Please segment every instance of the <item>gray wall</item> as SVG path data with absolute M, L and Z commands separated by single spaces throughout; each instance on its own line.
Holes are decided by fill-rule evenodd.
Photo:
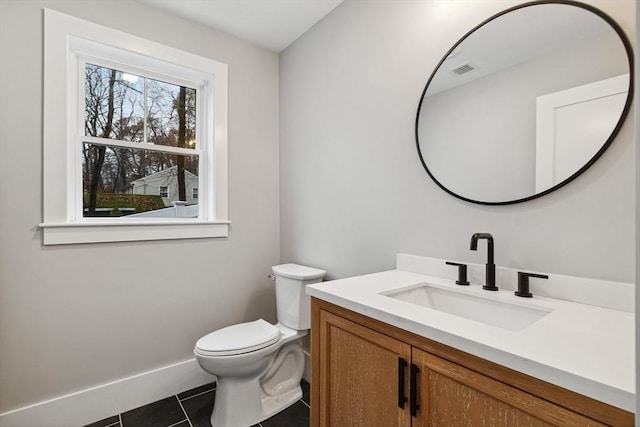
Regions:
M 279 260 L 278 151 L 278 55 L 133 1 L 78 1 L 0 0 L 0 194 L 0 412 L 110 381 L 193 357 L 192 350 L 196 339 L 218 327 L 261 317 L 275 322 L 275 299 L 272 282 L 265 277 Z M 42 247 L 38 225 L 42 220 L 42 6 L 105 25 L 229 64 L 229 218 L 233 221 L 228 239 L 215 239 Z
M 597 163 L 577 180 L 548 196 L 523 204 L 500 207 L 479 206 L 460 201 L 441 191 L 428 177 L 418 160 L 413 133 L 417 102 L 430 73 L 452 44 L 482 20 L 520 1 L 458 0 L 439 7 L 430 1 L 346 1 L 280 55 L 281 261 L 299 262 L 327 269 L 331 278 L 336 278 L 394 268 L 397 252 L 483 263 L 487 250 L 469 251 L 469 238 L 473 232 L 491 232 L 496 240 L 496 264 L 513 268 L 630 282 L 635 280 L 635 132 L 633 119 L 627 120 L 616 141 Z M 635 28 L 635 2 L 631 0 L 614 1 L 596 0 L 589 2 L 613 16 L 633 39 Z

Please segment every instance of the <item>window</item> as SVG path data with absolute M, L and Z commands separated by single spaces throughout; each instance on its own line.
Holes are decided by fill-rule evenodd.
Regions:
M 44 244 L 53 244 L 226 236 L 228 232 L 227 207 L 227 164 L 226 151 L 227 68 L 224 64 L 49 10 L 45 10 L 44 222 Z M 188 210 L 182 208 L 188 201 L 191 205 Z M 190 187 L 193 197 L 187 201 Z M 198 188 L 204 188 L 199 199 Z
M 133 209 L 133 216 L 140 214 L 146 218 L 157 216 L 164 217 L 167 210 L 173 210 L 171 202 L 186 201 L 188 177 L 198 178 L 200 157 L 203 151 L 198 146 L 196 139 L 199 110 L 197 103 L 198 90 L 183 83 L 176 84 L 118 70 L 119 65 L 106 65 L 106 60 L 98 61 L 92 58 L 90 62 L 83 62 L 84 93 L 83 104 L 78 112 L 83 117 L 84 133 L 80 138 L 82 142 L 82 174 L 84 217 L 98 216 L 99 209 L 108 205 Z M 156 193 L 148 186 L 153 182 L 160 189 Z M 173 214 L 180 218 L 186 212 L 174 210 Z M 176 188 L 170 196 L 169 185 Z

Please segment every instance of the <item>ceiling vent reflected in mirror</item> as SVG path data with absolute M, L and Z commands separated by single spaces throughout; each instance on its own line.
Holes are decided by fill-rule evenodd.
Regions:
M 474 66 L 469 63 L 467 63 L 452 70 L 451 71 L 451 72 L 459 76 L 470 72 L 475 70 L 477 67 Z

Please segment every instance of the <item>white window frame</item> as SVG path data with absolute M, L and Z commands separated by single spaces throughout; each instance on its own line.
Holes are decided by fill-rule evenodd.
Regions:
M 44 200 L 43 241 L 44 245 L 102 242 L 219 237 L 227 237 L 229 228 L 228 213 L 227 118 L 227 65 L 219 62 L 54 11 L 45 8 L 44 91 Z M 82 214 L 82 173 L 81 142 L 100 142 L 98 138 L 84 136 L 84 124 L 80 109 L 84 102 L 84 63 L 93 58 L 100 63 L 117 64 L 119 70 L 137 72 L 147 77 L 156 77 L 176 83 L 188 82 L 190 87 L 197 86 L 197 101 L 200 115 L 197 119 L 202 125 L 194 154 L 201 156 L 198 184 L 206 198 L 199 198 L 199 214 L 198 218 L 93 218 L 85 218 Z M 145 149 L 153 149 L 153 144 L 143 144 Z
M 169 198 L 169 186 L 159 186 L 159 196 L 165 198 Z M 164 196 L 163 195 L 163 188 L 165 189 Z

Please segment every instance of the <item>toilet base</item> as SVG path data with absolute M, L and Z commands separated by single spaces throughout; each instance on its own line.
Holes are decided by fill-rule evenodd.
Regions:
M 220 400 L 217 395 L 212 414 L 210 419 L 212 427 L 249 427 L 259 423 L 279 413 L 294 404 L 301 399 L 303 394 L 300 385 L 297 388 L 275 398 L 270 396 L 262 400 L 256 400 L 256 396 L 247 396 L 248 400 L 243 400 L 241 405 L 233 405 L 225 404 Z M 262 406 L 254 404 L 262 402 Z
M 275 415 L 292 405 L 302 398 L 303 395 L 301 387 L 298 385 L 296 388 L 276 397 L 269 396 L 263 400 L 264 416 L 260 421 L 262 421 Z
M 304 363 L 304 358 L 299 342 L 293 342 L 283 346 L 277 354 L 266 373 L 262 373 L 251 377 L 218 377 L 214 406 L 211 418 L 211 427 L 250 427 L 273 416 L 292 405 L 302 398 L 302 390 L 300 384 Z

